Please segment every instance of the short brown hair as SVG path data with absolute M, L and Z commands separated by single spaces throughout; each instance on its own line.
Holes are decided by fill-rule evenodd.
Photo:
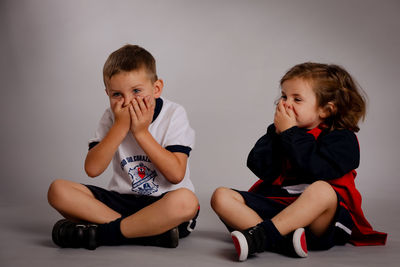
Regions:
M 146 50 L 140 46 L 136 45 L 127 44 L 110 54 L 105 63 L 103 69 L 103 79 L 106 86 L 107 86 L 106 82 L 114 75 L 123 72 L 127 72 L 137 70 L 144 68 L 147 72 L 152 82 L 154 82 L 158 79 L 156 72 L 156 65 L 154 57 Z
M 299 78 L 307 80 L 311 85 L 316 95 L 318 105 L 323 108 L 327 108 L 330 115 L 324 120 L 324 125 L 331 130 L 336 129 L 348 129 L 358 133 L 359 130 L 358 123 L 360 119 L 364 120 L 366 113 L 366 94 L 343 67 L 332 64 L 323 64 L 310 62 L 306 62 L 292 67 L 282 78 L 280 82 L 281 86 L 286 81 L 295 78 Z M 334 103 L 334 110 L 329 109 L 329 102 Z

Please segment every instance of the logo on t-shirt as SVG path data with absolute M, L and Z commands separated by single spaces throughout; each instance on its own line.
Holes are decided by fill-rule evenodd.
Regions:
M 128 173 L 130 176 L 132 180 L 132 191 L 142 195 L 150 195 L 158 191 L 158 185 L 154 183 L 154 180 L 156 176 L 157 178 L 157 173 L 154 169 L 153 171 L 146 166 L 142 163 L 140 163 L 134 167 L 129 169 Z

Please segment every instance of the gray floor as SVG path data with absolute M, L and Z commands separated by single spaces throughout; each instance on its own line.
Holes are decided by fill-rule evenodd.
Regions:
M 50 234 L 53 223 L 60 217 L 43 201 L 39 203 L 32 202 L 22 205 L 1 203 L 0 258 L 0 266 L 106 266 L 230 266 L 234 265 L 247 266 L 291 266 L 295 264 L 299 266 L 317 266 L 323 264 L 329 266 L 397 266 L 400 259 L 399 207 L 391 201 L 383 200 L 369 200 L 364 209 L 371 223 L 373 222 L 377 229 L 387 231 L 389 235 L 387 246 L 371 247 L 356 247 L 349 245 L 342 247 L 336 247 L 328 251 L 318 252 L 310 252 L 307 259 L 294 259 L 272 253 L 265 252 L 253 257 L 242 263 L 236 262 L 234 248 L 225 229 L 208 206 L 208 200 L 206 196 L 201 199 L 202 208 L 196 231 L 189 237 L 182 240 L 177 249 L 170 249 L 151 247 L 130 246 L 110 247 L 100 247 L 93 251 L 82 249 L 59 249 L 52 243 Z

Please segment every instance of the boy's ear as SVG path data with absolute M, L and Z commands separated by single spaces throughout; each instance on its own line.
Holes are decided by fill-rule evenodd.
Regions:
M 108 94 L 109 96 L 107 88 L 105 88 L 105 91 L 108 97 Z
M 333 102 L 329 102 L 324 106 L 326 107 L 323 107 L 321 111 L 320 116 L 323 119 L 325 119 L 330 116 L 336 112 L 336 108 Z
M 161 95 L 163 88 L 164 84 L 162 79 L 159 79 L 155 81 L 153 85 L 154 92 L 154 96 L 155 98 L 159 98 Z

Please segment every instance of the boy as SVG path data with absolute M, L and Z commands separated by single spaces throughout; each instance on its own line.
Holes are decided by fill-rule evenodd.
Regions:
M 67 219 L 59 220 L 53 227 L 52 238 L 55 244 L 61 247 L 83 247 L 91 250 L 102 245 L 137 244 L 167 247 L 177 247 L 179 237 L 187 236 L 194 228 L 198 210 L 198 200 L 194 193 L 194 188 L 189 176 L 188 158 L 194 143 L 194 132 L 189 125 L 185 111 L 181 106 L 160 97 L 163 87 L 163 81 L 157 78 L 155 60 L 149 52 L 137 45 L 126 45 L 111 54 L 105 63 L 103 70 L 103 77 L 110 105 L 102 117 L 94 138 L 89 143 L 89 149 L 85 162 L 85 170 L 89 177 L 96 177 L 102 173 L 112 161 L 113 175 L 107 190 L 91 185 L 86 185 L 64 180 L 55 180 L 51 185 L 48 192 L 48 202 Z

